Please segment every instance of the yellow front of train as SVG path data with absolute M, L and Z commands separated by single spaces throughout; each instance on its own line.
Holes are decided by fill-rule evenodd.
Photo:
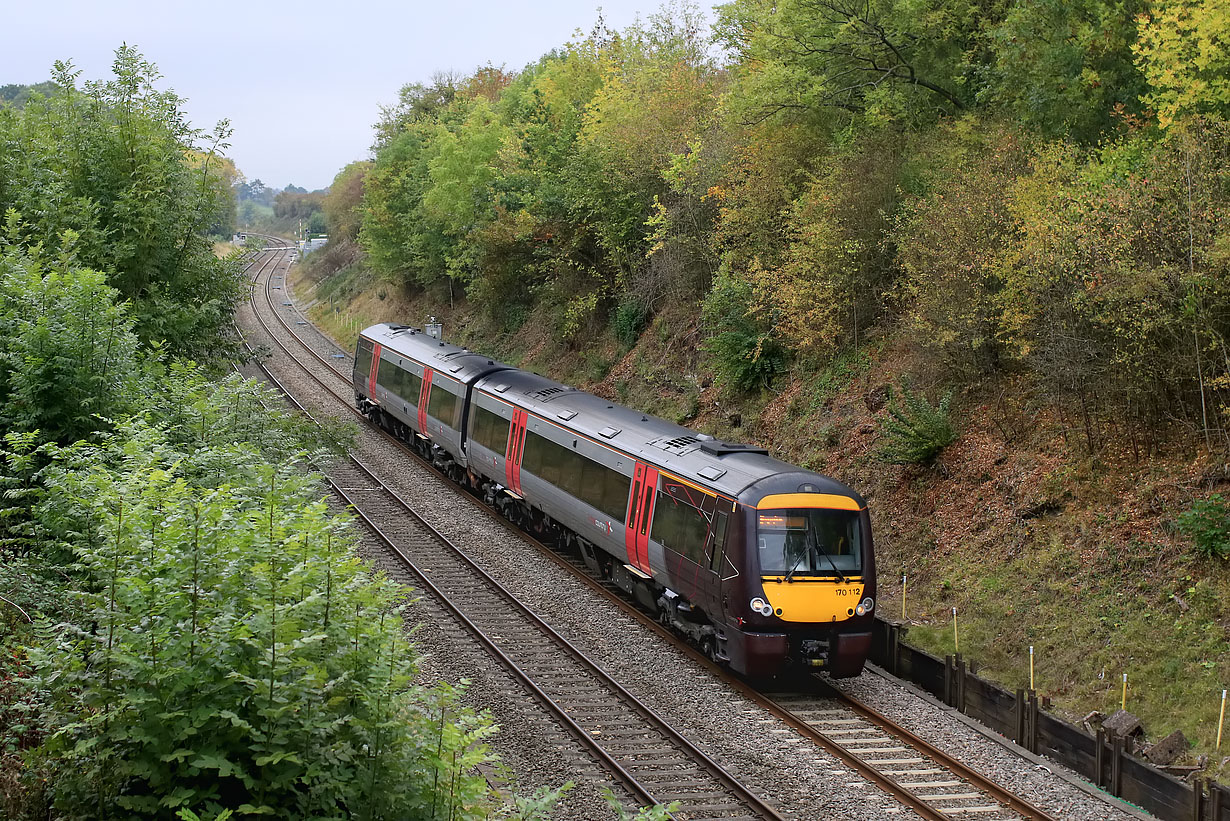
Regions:
M 865 502 L 852 492 L 816 492 L 812 483 L 804 483 L 801 491 L 760 493 L 744 502 L 745 553 L 743 566 L 748 572 L 742 591 L 747 597 L 744 641 L 750 673 L 771 676 L 790 668 L 822 669 L 837 678 L 858 675 L 870 650 L 875 604 L 875 571 L 869 517 Z M 780 669 L 773 670 L 767 653 L 758 653 L 755 648 L 775 646 L 784 657 Z M 847 490 L 843 485 L 827 480 L 832 490 Z

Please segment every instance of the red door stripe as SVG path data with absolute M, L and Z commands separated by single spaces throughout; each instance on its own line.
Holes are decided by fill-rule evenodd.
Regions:
M 433 370 L 429 367 L 425 367 L 418 405 L 418 415 L 419 431 L 422 435 L 427 436 L 427 424 L 426 420 L 427 412 L 427 407 L 430 395 Z
M 639 520 L 642 496 L 642 485 L 645 467 L 643 463 L 637 462 L 635 466 L 633 481 L 630 490 L 625 532 L 625 545 L 629 564 L 638 567 L 638 549 L 637 544 Z
M 374 347 L 372 363 L 370 369 L 368 384 L 368 397 L 374 399 L 374 395 L 382 349 L 381 345 L 377 343 Z
M 520 411 L 514 408 L 512 417 L 509 427 L 505 455 L 505 476 L 506 480 L 505 485 L 508 489 L 513 489 L 513 459 L 515 451 L 514 448 L 517 436 L 517 423 Z
M 505 455 L 505 465 L 506 487 L 518 494 L 521 494 L 520 468 L 524 448 L 527 418 L 526 411 L 514 408 L 513 415 L 510 425 Z
M 522 494 L 521 479 L 520 475 L 526 437 L 527 413 L 523 410 L 518 410 L 519 417 L 517 427 L 517 437 L 514 445 L 512 475 L 513 482 L 512 486 L 515 493 Z
M 645 466 L 643 494 L 639 514 L 640 524 L 637 530 L 637 560 L 635 564 L 642 572 L 651 573 L 651 569 L 648 557 L 648 546 L 651 530 L 652 517 L 658 477 L 658 471 L 653 467 Z

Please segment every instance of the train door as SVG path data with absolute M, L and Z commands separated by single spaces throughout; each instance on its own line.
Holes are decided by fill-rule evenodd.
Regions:
M 432 385 L 432 380 L 433 370 L 429 367 L 425 367 L 421 385 L 417 411 L 417 418 L 419 431 L 423 436 L 427 436 L 427 418 L 426 420 L 428 402 Z
M 649 533 L 658 481 L 658 470 L 638 461 L 635 468 L 626 521 L 625 541 L 629 563 L 645 574 L 651 573 L 648 555 Z
M 512 420 L 510 425 L 505 457 L 506 487 L 519 495 L 521 494 L 520 471 L 526 435 L 527 413 L 523 410 L 514 407 Z

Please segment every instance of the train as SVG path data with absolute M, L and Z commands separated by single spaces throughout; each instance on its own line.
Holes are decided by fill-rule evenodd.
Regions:
M 870 518 L 864 498 L 834 479 L 771 457 L 765 449 L 717 439 L 441 340 L 437 325 L 430 334 L 409 325 L 382 323 L 364 329 L 357 340 L 353 374 L 356 407 L 372 422 L 388 431 L 516 524 L 579 554 L 590 572 L 607 579 L 712 658 L 751 679 L 771 679 L 798 671 L 822 670 L 837 678 L 858 676 L 870 651 L 875 607 L 875 564 Z

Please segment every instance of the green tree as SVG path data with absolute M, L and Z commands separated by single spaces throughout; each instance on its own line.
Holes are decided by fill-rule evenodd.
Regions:
M 349 164 L 336 175 L 328 191 L 323 197 L 322 208 L 327 224 L 327 231 L 331 239 L 357 240 L 361 222 L 361 215 L 359 209 L 362 203 L 365 177 L 372 164 L 366 160 Z
M 988 52 L 987 83 L 979 91 L 979 100 L 1030 125 L 1046 136 L 1093 142 L 1116 126 L 1116 117 L 1139 114 L 1144 83 L 1131 54 L 1137 39 L 1135 19 L 1145 5 L 1144 0 L 1035 0 L 1007 5 L 1002 22 L 988 21 L 985 39 Z
M 971 101 L 971 91 L 964 84 L 970 53 L 976 49 L 983 6 L 973 3 L 903 2 L 896 0 L 857 3 L 844 0 L 736 0 L 718 7 L 717 34 L 720 42 L 735 56 L 738 85 L 732 105 L 746 123 L 777 117 L 818 124 L 865 116 L 873 122 L 900 120 L 926 122 L 939 113 L 963 110 Z
M 102 273 L 79 267 L 72 254 L 73 232 L 65 233 L 66 251 L 55 259 L 44 258 L 40 248 L 28 252 L 0 241 L 0 426 L 9 431 L 37 432 L 44 438 L 66 443 L 82 438 L 132 406 L 139 369 L 134 321 Z M 9 211 L 9 231 L 11 236 L 21 229 L 15 212 Z
M 112 80 L 78 85 L 79 73 L 69 64 L 57 63 L 54 74 L 55 92 L 46 98 L 33 97 L 23 110 L 0 110 L 0 210 L 13 209 L 22 215 L 21 238 L 24 244 L 60 248 L 66 231 L 74 231 L 74 252 L 79 265 L 106 273 L 110 285 L 132 304 L 137 333 L 144 342 L 165 341 L 175 351 L 213 362 L 234 352 L 227 333 L 232 309 L 244 294 L 244 281 L 236 261 L 215 258 L 206 234 L 231 207 L 231 191 L 216 183 L 217 153 L 226 147 L 230 127 L 224 122 L 208 135 L 190 128 L 179 96 L 156 88 L 160 75 L 136 50 L 125 45 L 116 51 Z

